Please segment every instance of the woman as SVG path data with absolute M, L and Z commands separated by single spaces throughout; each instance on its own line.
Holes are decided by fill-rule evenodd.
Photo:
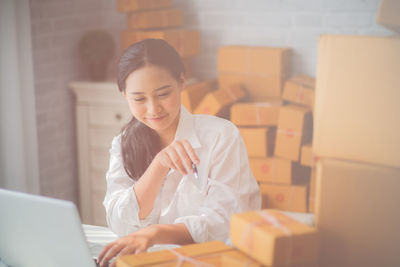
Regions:
M 108 226 L 118 235 L 123 238 L 107 245 L 99 255 L 99 261 L 101 266 L 115 256 L 142 252 L 154 244 L 185 244 L 215 240 L 227 241 L 229 237 L 229 220 L 231 214 L 248 210 L 260 209 L 261 201 L 259 188 L 250 170 L 245 146 L 237 128 L 229 121 L 209 115 L 192 115 L 181 105 L 180 94 L 184 87 L 184 66 L 176 50 L 161 39 L 146 39 L 127 48 L 121 57 L 118 68 L 118 86 L 128 103 L 133 118 L 122 130 L 120 135 L 114 138 L 110 152 L 110 165 L 107 175 L 107 193 L 103 203 L 106 209 Z

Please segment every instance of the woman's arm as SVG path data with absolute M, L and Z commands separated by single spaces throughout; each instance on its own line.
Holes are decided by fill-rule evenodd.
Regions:
M 193 173 L 192 162 L 198 164 L 199 160 L 188 140 L 177 140 L 172 143 L 159 152 L 140 179 L 136 183 L 133 188 L 140 208 L 139 215 L 140 219 L 146 218 L 150 213 L 153 207 L 155 200 L 169 169 L 175 169 L 185 175 L 190 172 Z
M 180 223 L 181 224 L 162 224 L 152 225 L 137 231 L 127 236 L 117 240 L 109 244 L 103 249 L 98 258 L 99 266 L 103 266 L 114 257 L 117 256 L 117 257 L 129 254 L 135 254 L 146 251 L 150 247 L 155 244 L 176 244 L 183 245 L 193 243 L 193 240 L 189 232 L 184 224 Z M 112 262 L 111 267 L 115 267 L 115 262 Z

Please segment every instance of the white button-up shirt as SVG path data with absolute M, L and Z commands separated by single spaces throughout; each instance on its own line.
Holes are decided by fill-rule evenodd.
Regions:
M 175 140 L 187 139 L 195 151 L 200 161 L 197 167 L 199 178 L 195 178 L 193 174 L 183 175 L 177 171 L 171 170 L 167 175 L 154 203 L 151 213 L 144 219 L 139 219 L 139 206 L 133 188 L 136 182 L 128 176 L 123 166 L 121 151 L 121 137 L 117 136 L 113 140 L 110 152 L 110 166 L 106 175 L 107 183 L 107 192 L 103 203 L 106 209 L 108 226 L 119 236 L 124 236 L 146 226 L 153 224 L 165 224 L 184 223 L 195 242 L 203 242 L 213 240 L 227 241 L 229 237 L 229 222 L 231 214 L 251 210 L 258 210 L 261 206 L 261 196 L 259 187 L 250 169 L 246 148 L 237 128 L 230 121 L 207 115 L 192 115 L 182 105 Z

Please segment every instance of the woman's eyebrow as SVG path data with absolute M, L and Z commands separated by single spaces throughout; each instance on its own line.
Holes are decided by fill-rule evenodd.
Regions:
M 158 91 L 165 89 L 169 87 L 171 87 L 171 85 L 165 85 L 161 87 L 153 90 L 153 92 Z M 144 94 L 144 92 L 130 92 L 133 94 Z

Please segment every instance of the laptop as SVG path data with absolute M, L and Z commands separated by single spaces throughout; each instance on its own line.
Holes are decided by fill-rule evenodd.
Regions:
M 39 267 L 68 267 L 73 266 L 92 267 L 96 267 L 96 263 L 92 255 L 85 237 L 77 209 L 73 202 L 40 196 L 0 189 L 0 262 L 6 266 Z

